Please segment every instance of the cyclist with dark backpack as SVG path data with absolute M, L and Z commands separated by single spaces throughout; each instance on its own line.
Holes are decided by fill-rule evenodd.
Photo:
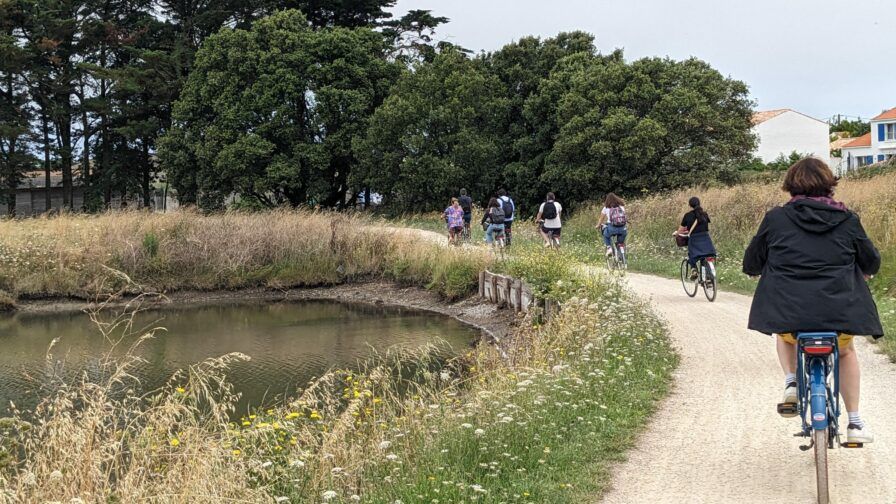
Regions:
M 552 240 L 559 244 L 562 225 L 561 220 L 562 207 L 560 203 L 555 200 L 555 196 L 553 192 L 549 192 L 546 197 L 546 201 L 540 205 L 536 220 L 540 225 L 539 229 L 545 243 L 545 247 L 551 247 Z
M 489 202 L 488 207 L 481 220 L 481 223 L 485 229 L 486 235 L 486 243 L 491 245 L 494 241 L 496 233 L 500 234 L 505 232 L 506 217 L 503 209 L 498 199 L 493 197 Z
M 603 209 L 602 208 L 597 227 L 602 230 L 602 233 L 606 247 L 606 255 L 610 256 L 613 255 L 612 237 L 617 235 L 617 242 L 620 247 L 624 247 L 625 242 L 627 235 L 627 219 L 623 200 L 613 193 L 609 193 L 606 197 Z
M 505 236 L 506 246 L 511 245 L 512 226 L 515 215 L 515 205 L 512 199 L 507 194 L 505 189 L 501 188 L 498 192 L 498 200 L 502 207 L 505 217 L 504 226 L 505 224 Z

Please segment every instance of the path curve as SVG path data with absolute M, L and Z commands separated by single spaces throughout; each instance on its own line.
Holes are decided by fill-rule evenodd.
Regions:
M 625 462 L 615 469 L 611 488 L 601 502 L 615 504 L 650 503 L 815 503 L 814 468 L 811 453 L 798 450 L 804 439 L 792 437 L 799 429 L 798 418 L 780 418 L 775 411 L 783 383 L 772 338 L 746 329 L 751 297 L 721 291 L 715 303 L 709 304 L 700 292 L 693 300 L 685 295 L 679 281 L 629 273 L 627 282 L 636 293 L 652 299 L 653 306 L 669 323 L 672 338 L 682 358 L 673 392 L 663 402 Z M 856 343 L 862 365 L 862 416 L 870 423 L 877 440 L 863 449 L 835 449 L 829 456 L 829 468 L 832 484 L 831 497 L 833 503 L 896 503 L 896 367 L 863 340 Z

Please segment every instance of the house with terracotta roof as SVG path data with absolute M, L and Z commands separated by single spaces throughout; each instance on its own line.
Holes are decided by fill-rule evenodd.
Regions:
M 830 146 L 829 127 L 828 123 L 790 109 L 778 109 L 773 110 L 754 112 L 752 119 L 752 130 L 759 140 L 754 154 L 766 163 L 772 162 L 782 155 L 788 156 L 794 151 L 801 154 L 812 155 L 830 164 Z
M 844 166 L 847 170 L 851 170 L 878 162 L 886 161 L 896 156 L 896 108 L 892 108 L 871 119 L 870 123 L 871 127 L 870 132 L 855 139 L 841 147 Z

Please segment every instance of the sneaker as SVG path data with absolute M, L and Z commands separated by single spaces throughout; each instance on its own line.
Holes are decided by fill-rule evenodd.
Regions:
M 608 256 L 612 256 L 613 254 L 613 249 L 611 246 L 607 246 L 606 249 L 606 255 Z
M 798 390 L 795 382 L 787 385 L 784 392 L 782 403 L 785 404 L 796 404 L 798 401 Z
M 697 280 L 698 276 L 698 272 L 697 269 L 693 268 L 691 268 L 689 278 L 692 281 Z
M 863 427 L 860 427 L 854 424 L 849 424 L 847 431 L 847 443 L 873 443 L 874 437 L 867 424 Z

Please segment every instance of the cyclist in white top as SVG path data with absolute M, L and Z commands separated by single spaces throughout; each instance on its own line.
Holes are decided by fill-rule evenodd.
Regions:
M 553 237 L 559 246 L 562 225 L 561 221 L 562 205 L 555 200 L 555 196 L 553 192 L 549 192 L 546 197 L 546 201 L 540 205 L 536 220 L 540 225 L 539 230 L 544 240 L 544 246 L 548 248 L 551 244 L 551 237 Z

